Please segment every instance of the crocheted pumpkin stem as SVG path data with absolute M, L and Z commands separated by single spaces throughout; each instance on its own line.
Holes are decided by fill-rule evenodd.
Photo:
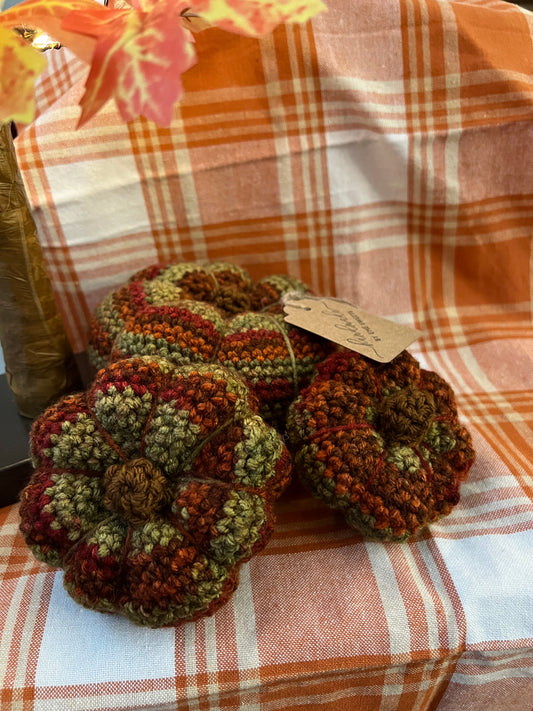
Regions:
M 379 428 L 389 445 L 414 445 L 421 442 L 428 430 L 436 414 L 435 400 L 430 392 L 410 386 L 382 399 L 378 407 Z
M 169 502 L 170 496 L 165 478 L 162 472 L 146 458 L 135 458 L 124 463 L 109 466 L 104 475 L 104 484 L 105 488 L 104 505 L 134 526 L 148 521 Z

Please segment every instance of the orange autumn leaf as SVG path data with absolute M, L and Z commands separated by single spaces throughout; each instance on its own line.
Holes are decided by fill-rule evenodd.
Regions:
M 182 93 L 181 73 L 187 70 L 195 61 L 192 35 L 183 27 L 181 12 L 187 4 L 174 0 L 161 0 L 148 12 L 135 9 L 111 9 L 96 5 L 89 10 L 73 11 L 63 21 L 63 28 L 68 31 L 83 33 L 97 40 L 85 92 L 81 102 L 82 112 L 79 125 L 85 123 L 111 98 L 115 99 L 122 118 L 127 122 L 141 115 L 162 125 L 170 125 L 173 107 Z
M 95 0 L 24 0 L 24 1 L 0 13 L 0 26 L 9 29 L 17 27 L 28 27 L 45 32 L 51 37 L 69 48 L 81 59 L 90 64 L 95 44 L 95 40 L 82 34 L 68 32 L 62 26 L 63 17 L 75 10 L 92 9 L 96 5 Z
M 261 36 L 270 32 L 281 23 L 302 23 L 307 21 L 317 14 L 327 9 L 322 0 L 192 0 L 190 4 L 190 13 L 198 15 L 209 24 L 231 32 L 253 36 Z M 154 5 L 159 0 L 140 0 L 145 9 Z
M 0 27 L 0 122 L 12 120 L 28 124 L 33 120 L 35 110 L 34 93 L 34 83 L 37 76 L 43 71 L 47 64 L 46 60 L 38 51 L 27 45 L 25 41 L 11 30 Z
M 170 125 L 174 105 L 182 93 L 181 74 L 196 62 L 192 33 L 213 25 L 229 31 L 256 36 L 265 34 L 284 22 L 304 22 L 326 8 L 321 0 L 193 0 L 189 3 L 184 0 L 109 0 L 110 7 L 105 7 L 92 0 L 26 0 L 0 14 L 0 28 L 29 27 L 43 31 L 69 48 L 79 57 L 91 65 L 81 105 L 82 110 L 79 126 L 87 121 L 111 98 L 115 99 L 121 116 L 127 121 L 141 115 L 163 125 Z M 4 83 L 12 79 L 14 63 L 10 65 L 4 60 Z

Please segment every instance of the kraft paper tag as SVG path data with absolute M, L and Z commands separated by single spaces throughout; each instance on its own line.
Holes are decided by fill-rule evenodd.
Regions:
M 300 297 L 288 293 L 283 300 L 286 321 L 348 348 L 362 355 L 383 363 L 390 361 L 421 336 L 422 332 L 369 313 L 347 302 L 327 297 Z

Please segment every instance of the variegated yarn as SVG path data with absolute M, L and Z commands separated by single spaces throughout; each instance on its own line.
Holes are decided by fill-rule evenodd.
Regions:
M 460 482 L 466 478 L 475 456 L 470 435 L 459 422 L 453 391 L 436 373 L 420 369 L 418 362 L 405 351 L 389 363 L 380 364 L 350 351 L 341 351 L 330 356 L 320 365 L 313 383 L 302 392 L 289 410 L 288 431 L 295 458 L 295 466 L 302 481 L 314 495 L 345 514 L 347 522 L 365 535 L 383 540 L 405 540 L 428 524 L 448 514 L 458 502 Z
M 227 601 L 237 586 L 239 566 L 264 547 L 271 534 L 274 520 L 273 505 L 289 481 L 291 460 L 280 435 L 257 414 L 257 402 L 239 377 L 217 365 L 193 365 L 178 367 L 164 359 L 141 357 L 117 362 L 101 370 L 88 392 L 63 398 L 40 417 L 32 427 L 31 442 L 35 471 L 21 498 L 21 531 L 37 558 L 64 569 L 64 585 L 74 600 L 94 610 L 121 613 L 137 624 L 155 627 L 171 625 L 211 614 Z
M 307 293 L 307 286 L 289 276 L 275 275 L 253 284 L 239 268 L 224 264 L 214 264 L 188 271 L 192 265 L 175 265 L 164 270 L 154 267 L 134 276 L 126 286 L 109 295 L 96 310 L 92 325 L 89 351 L 95 365 L 100 366 L 110 361 L 138 355 L 156 355 L 164 357 L 176 364 L 203 363 L 218 363 L 237 372 L 254 391 L 259 399 L 262 415 L 279 426 L 284 422 L 288 405 L 314 374 L 316 366 L 331 350 L 330 344 L 323 339 L 289 324 L 284 320 L 281 299 L 286 292 Z M 213 284 L 226 284 L 223 303 Z M 196 301 L 184 296 L 209 297 L 211 301 Z M 248 310 L 238 311 L 245 303 Z

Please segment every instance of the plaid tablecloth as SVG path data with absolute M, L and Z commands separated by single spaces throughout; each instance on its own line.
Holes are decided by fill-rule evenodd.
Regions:
M 87 316 L 101 296 L 137 269 L 155 261 L 233 259 L 256 276 L 285 271 L 308 282 L 318 294 L 334 294 L 425 332 L 410 351 L 453 385 L 463 419 L 472 432 L 478 457 L 455 511 L 414 541 L 398 545 L 365 541 L 338 517 L 295 485 L 279 504 L 277 532 L 265 551 L 243 567 L 240 586 L 231 602 L 210 618 L 175 629 L 148 630 L 80 608 L 63 592 L 61 575 L 33 561 L 17 532 L 17 507 L 0 511 L 0 695 L 2 709 L 61 711 L 118 709 L 290 711 L 301 708 L 360 711 L 413 710 L 529 711 L 533 706 L 533 347 L 532 311 L 533 155 L 533 15 L 499 0 L 466 3 L 432 0 L 329 0 L 329 12 L 303 27 L 284 27 L 260 41 L 209 30 L 197 36 L 198 65 L 185 75 L 186 95 L 168 131 L 141 119 L 124 126 L 111 105 L 79 132 L 73 132 L 86 70 L 66 52 L 53 54 L 39 93 L 39 117 L 17 140 L 18 155 L 60 308 L 75 350 L 84 349 Z

